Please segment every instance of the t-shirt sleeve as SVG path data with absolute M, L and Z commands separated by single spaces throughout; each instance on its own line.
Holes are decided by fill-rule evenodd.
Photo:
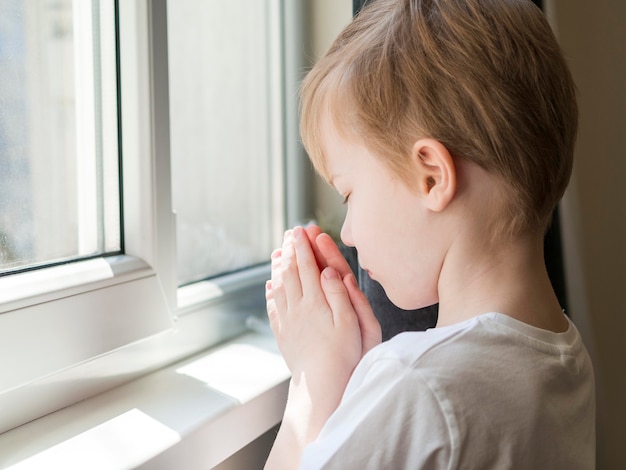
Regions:
M 382 469 L 448 468 L 453 460 L 452 452 L 455 426 L 445 403 L 441 402 L 431 384 L 422 371 L 405 365 L 393 359 L 383 358 L 372 362 L 363 370 L 357 370 L 337 410 L 326 423 L 317 440 L 305 447 L 300 466 L 301 470 L 324 469 Z

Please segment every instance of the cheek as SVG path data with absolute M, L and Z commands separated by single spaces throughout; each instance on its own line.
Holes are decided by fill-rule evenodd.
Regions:
M 442 263 L 442 251 L 436 238 L 427 220 L 421 220 L 409 214 L 404 213 L 394 215 L 403 222 L 396 225 L 387 225 L 386 230 L 390 235 L 385 251 L 385 276 L 381 280 L 388 296 L 394 304 L 403 309 L 412 310 L 435 304 L 438 300 L 438 281 Z
M 438 300 L 438 283 L 443 263 L 445 250 L 441 248 L 441 237 L 427 228 L 416 233 L 410 248 L 406 247 L 408 251 L 405 256 L 407 263 L 405 267 L 407 274 L 408 290 L 402 308 L 409 309 L 416 309 L 435 304 Z
M 394 260 L 388 265 L 386 275 L 380 280 L 390 300 L 401 309 L 413 310 L 432 305 L 438 302 L 438 275 L 439 271 L 435 262 L 427 257 L 418 256 L 408 248 L 404 250 L 400 247 L 398 251 L 394 250 L 393 256 Z
M 368 205 L 357 209 L 349 208 L 344 223 L 344 229 L 347 235 L 359 252 L 371 252 L 373 248 L 377 248 L 376 252 L 385 253 L 387 247 L 384 240 L 386 221 L 380 217 L 379 212 L 375 206 Z
M 411 310 L 431 305 L 437 302 L 437 281 L 441 265 L 439 256 L 441 252 L 434 237 L 433 224 L 414 199 L 409 196 L 386 198 L 380 192 L 371 191 L 375 195 L 367 201 L 358 200 L 359 204 L 349 207 L 341 237 L 346 235 L 359 252 L 359 260 L 362 266 L 371 271 L 374 278 L 382 285 L 391 301 L 400 308 Z M 384 200 L 394 200 L 393 204 L 385 203 Z

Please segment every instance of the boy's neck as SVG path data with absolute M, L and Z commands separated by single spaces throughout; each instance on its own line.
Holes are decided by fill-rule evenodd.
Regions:
M 562 332 L 568 329 L 568 323 L 563 314 L 547 273 L 544 260 L 542 238 L 535 236 L 525 236 L 514 241 L 488 246 L 476 239 L 476 243 L 461 242 L 452 246 L 447 254 L 439 280 L 439 310 L 438 327 L 457 323 L 488 312 L 499 312 L 533 326 L 555 332 Z

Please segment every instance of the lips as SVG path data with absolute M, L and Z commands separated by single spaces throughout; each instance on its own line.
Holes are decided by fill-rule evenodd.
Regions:
M 371 271 L 366 267 L 363 264 L 359 263 L 359 266 L 361 270 L 367 273 L 369 277 L 373 279 L 373 275 Z

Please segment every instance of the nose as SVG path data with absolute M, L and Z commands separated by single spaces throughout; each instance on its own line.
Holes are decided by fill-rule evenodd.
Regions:
M 350 213 L 349 210 L 345 217 L 340 234 L 340 237 L 343 243 L 347 246 L 353 247 L 354 245 L 352 238 L 350 219 Z

